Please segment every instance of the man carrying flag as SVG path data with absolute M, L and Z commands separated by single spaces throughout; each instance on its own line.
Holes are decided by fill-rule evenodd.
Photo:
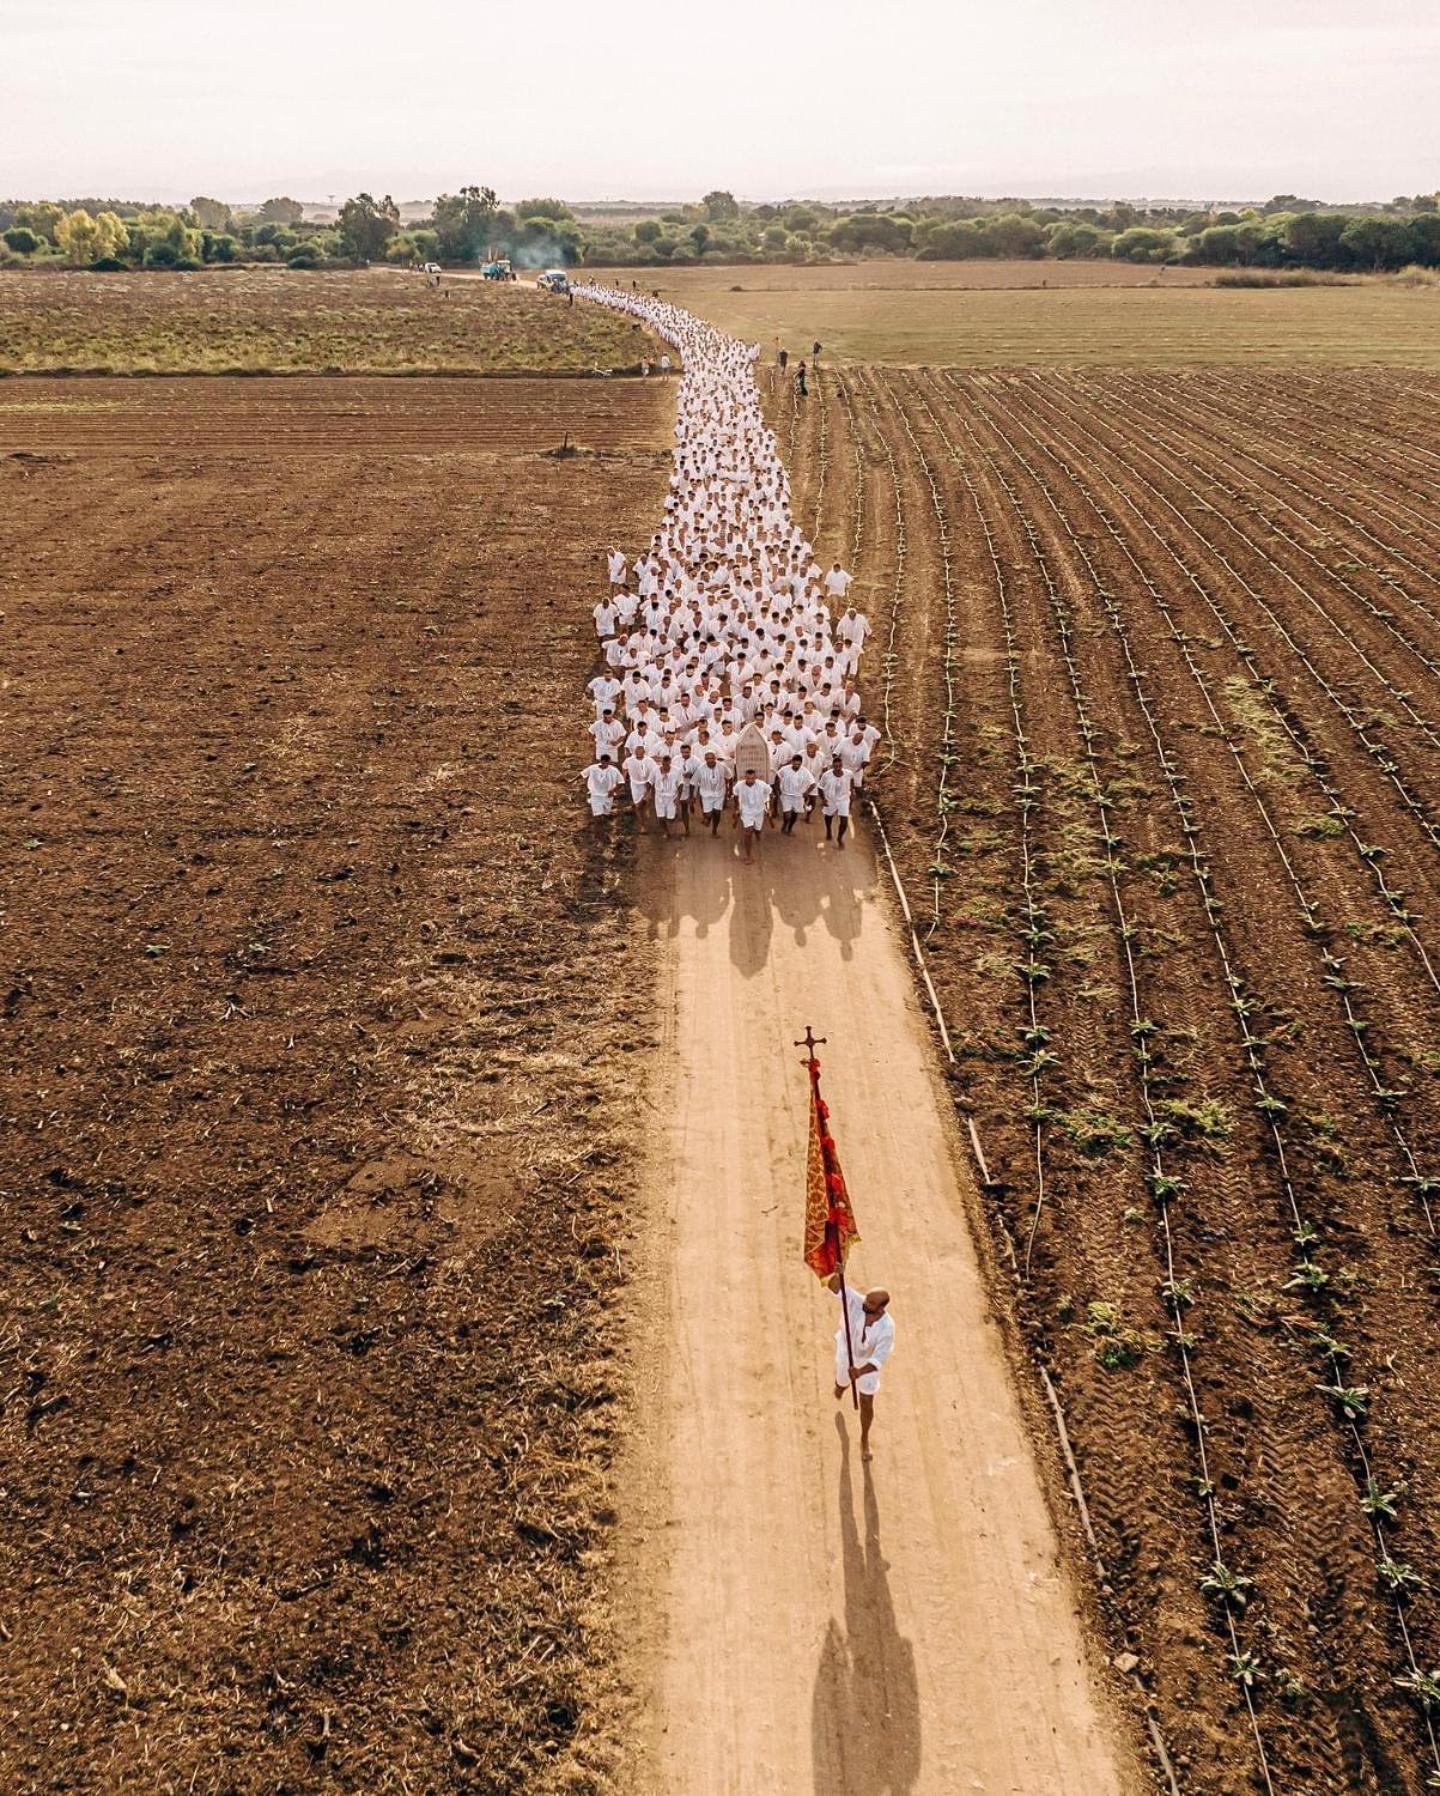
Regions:
M 829 1110 L 820 1093 L 820 1064 L 813 1051 L 820 1042 L 808 1027 L 804 1044 L 812 1097 L 806 1192 L 804 1256 L 807 1265 L 841 1301 L 841 1328 L 837 1331 L 835 1394 L 839 1400 L 849 1387 L 860 1411 L 862 1460 L 872 1459 L 869 1441 L 880 1369 L 894 1348 L 894 1321 L 888 1316 L 889 1292 L 875 1289 L 862 1296 L 847 1286 L 843 1270 L 849 1250 L 859 1235 L 829 1124 Z
M 846 1310 L 836 1334 L 836 1400 L 843 1398 L 847 1386 L 852 1384 L 858 1396 L 861 1425 L 861 1460 L 868 1462 L 873 1458 L 868 1442 L 873 1420 L 874 1398 L 879 1386 L 879 1372 L 894 1347 L 894 1323 L 888 1313 L 889 1293 L 878 1288 L 863 1295 L 845 1285 L 839 1272 L 827 1281 L 827 1288 L 839 1296 Z

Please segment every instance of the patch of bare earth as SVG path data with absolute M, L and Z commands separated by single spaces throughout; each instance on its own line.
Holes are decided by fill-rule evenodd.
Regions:
M 582 825 L 578 696 L 594 660 L 586 602 L 604 542 L 638 540 L 663 491 L 669 388 L 616 382 L 566 460 L 506 441 L 538 398 L 521 383 L 465 386 L 468 433 L 449 414 L 443 456 L 425 450 L 426 389 L 396 382 L 384 418 L 319 454 L 292 388 L 210 382 L 142 453 L 123 453 L 106 411 L 43 414 L 45 441 L 26 448 L 11 418 L 0 473 L 8 532 L 0 796 L 0 1182 L 6 1298 L 0 1366 L 0 1784 L 9 1789 L 235 1792 L 590 1789 L 603 1774 L 607 1470 L 618 1380 L 611 1309 L 623 1272 L 615 1245 L 638 1117 L 626 1070 L 646 1034 L 649 988 L 622 894 L 629 850 L 599 847 Z M 228 455 L 206 418 L 240 403 L 253 425 Z M 325 386 L 373 413 L 374 387 Z M 281 430 L 252 428 L 270 399 Z

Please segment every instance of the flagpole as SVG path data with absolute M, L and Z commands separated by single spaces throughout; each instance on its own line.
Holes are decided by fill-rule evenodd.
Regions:
M 839 1286 L 839 1294 L 842 1306 L 849 1369 L 853 1374 L 855 1367 L 850 1314 L 848 1304 L 848 1290 L 842 1261 L 838 1270 Z M 858 1411 L 858 1393 L 857 1382 L 852 1376 L 850 1380 L 850 1389 L 854 1408 Z
M 855 1369 L 852 1327 L 848 1303 L 848 1289 L 845 1277 L 843 1244 L 833 1220 L 828 1220 L 825 1228 L 835 1239 L 837 1274 L 847 1355 L 847 1365 L 851 1375 Z M 813 1120 L 817 1127 L 819 1119 L 819 1064 L 814 1051 L 818 1045 L 825 1045 L 827 1038 L 814 1038 L 811 1025 L 807 1025 L 805 1038 L 793 1045 L 805 1047 L 807 1069 L 811 1086 Z M 849 1381 L 853 1407 L 858 1411 L 858 1392 L 856 1380 L 852 1376 Z M 826 1163 L 825 1170 L 828 1179 L 830 1168 Z

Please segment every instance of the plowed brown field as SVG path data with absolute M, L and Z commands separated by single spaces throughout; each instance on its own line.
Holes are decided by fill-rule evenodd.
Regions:
M 1420 1792 L 1440 1770 L 1427 1680 L 1440 1662 L 1440 1418 L 1440 564 L 1440 380 L 1401 370 L 1263 372 L 1210 366 L 1186 372 L 841 370 L 781 412 L 803 521 L 858 571 L 883 658 L 866 691 L 885 733 L 875 790 L 955 1050 L 954 1097 L 975 1118 L 988 1161 L 996 1264 L 1034 1355 L 1058 1386 L 1094 1526 L 1096 1604 L 1113 1650 L 1132 1652 L 1187 1790 Z
M 511 454 L 573 445 L 600 451 L 633 447 L 633 397 L 616 400 L 610 381 L 512 380 L 501 394 L 480 400 L 467 379 L 319 378 L 297 377 L 280 382 L 178 377 L 161 381 L 136 381 L 130 378 L 58 379 L 38 377 L 0 388 L 0 451 L 53 451 L 67 455 L 279 454 L 289 455 L 402 454 Z M 669 390 L 654 402 L 663 413 L 671 402 Z
M 0 1189 L 5 1219 L 0 1442 L 0 1786 L 15 1791 L 537 1790 L 592 1781 L 606 1759 L 595 1667 L 609 1658 L 592 1570 L 607 1535 L 617 1208 L 637 1119 L 628 1070 L 653 1023 L 620 883 L 629 850 L 592 842 L 576 785 L 576 701 L 594 656 L 584 593 L 605 540 L 643 541 L 664 492 L 669 385 L 571 385 L 570 431 L 594 452 L 557 460 L 556 383 L 322 383 L 324 412 L 300 383 L 173 383 L 114 402 L 110 385 L 66 382 L 63 409 L 0 413 L 6 656 L 1 743 Z

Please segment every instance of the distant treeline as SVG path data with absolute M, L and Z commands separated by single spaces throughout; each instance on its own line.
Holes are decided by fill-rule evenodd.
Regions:
M 835 207 L 812 202 L 742 205 L 728 191 L 712 191 L 698 203 L 628 220 L 584 218 L 558 199 L 537 198 L 502 207 L 492 189 L 471 186 L 438 198 L 429 217 L 403 225 L 395 201 L 362 193 L 346 201 L 334 220 L 307 221 L 302 203 L 282 196 L 246 212 L 201 196 L 181 210 L 97 199 L 0 203 L 0 263 L 93 267 L 197 268 L 207 264 L 283 263 L 300 268 L 367 263 L 466 265 L 504 257 L 529 268 L 551 265 L 656 266 L 704 263 L 807 263 L 891 256 L 923 260 L 1084 258 L 1248 269 L 1373 272 L 1440 265 L 1440 208 L 1435 195 L 1402 196 L 1376 209 L 1336 207 L 1286 194 L 1244 211 L 1123 205 L 1070 209 L 957 198 L 935 198 L 885 206 Z
M 431 217 L 403 230 L 394 200 L 362 194 L 347 200 L 333 221 L 306 220 L 304 204 L 289 197 L 271 198 L 253 210 L 236 212 L 223 202 L 201 196 L 182 209 L 103 199 L 0 203 L 0 263 L 32 265 L 58 264 L 107 270 L 125 268 L 197 269 L 205 265 L 282 263 L 297 269 L 387 262 L 404 266 L 431 261 L 460 266 L 502 256 L 527 267 L 574 264 L 584 257 L 583 231 L 566 205 L 543 197 L 502 209 L 491 190 L 469 187 L 436 200 Z

